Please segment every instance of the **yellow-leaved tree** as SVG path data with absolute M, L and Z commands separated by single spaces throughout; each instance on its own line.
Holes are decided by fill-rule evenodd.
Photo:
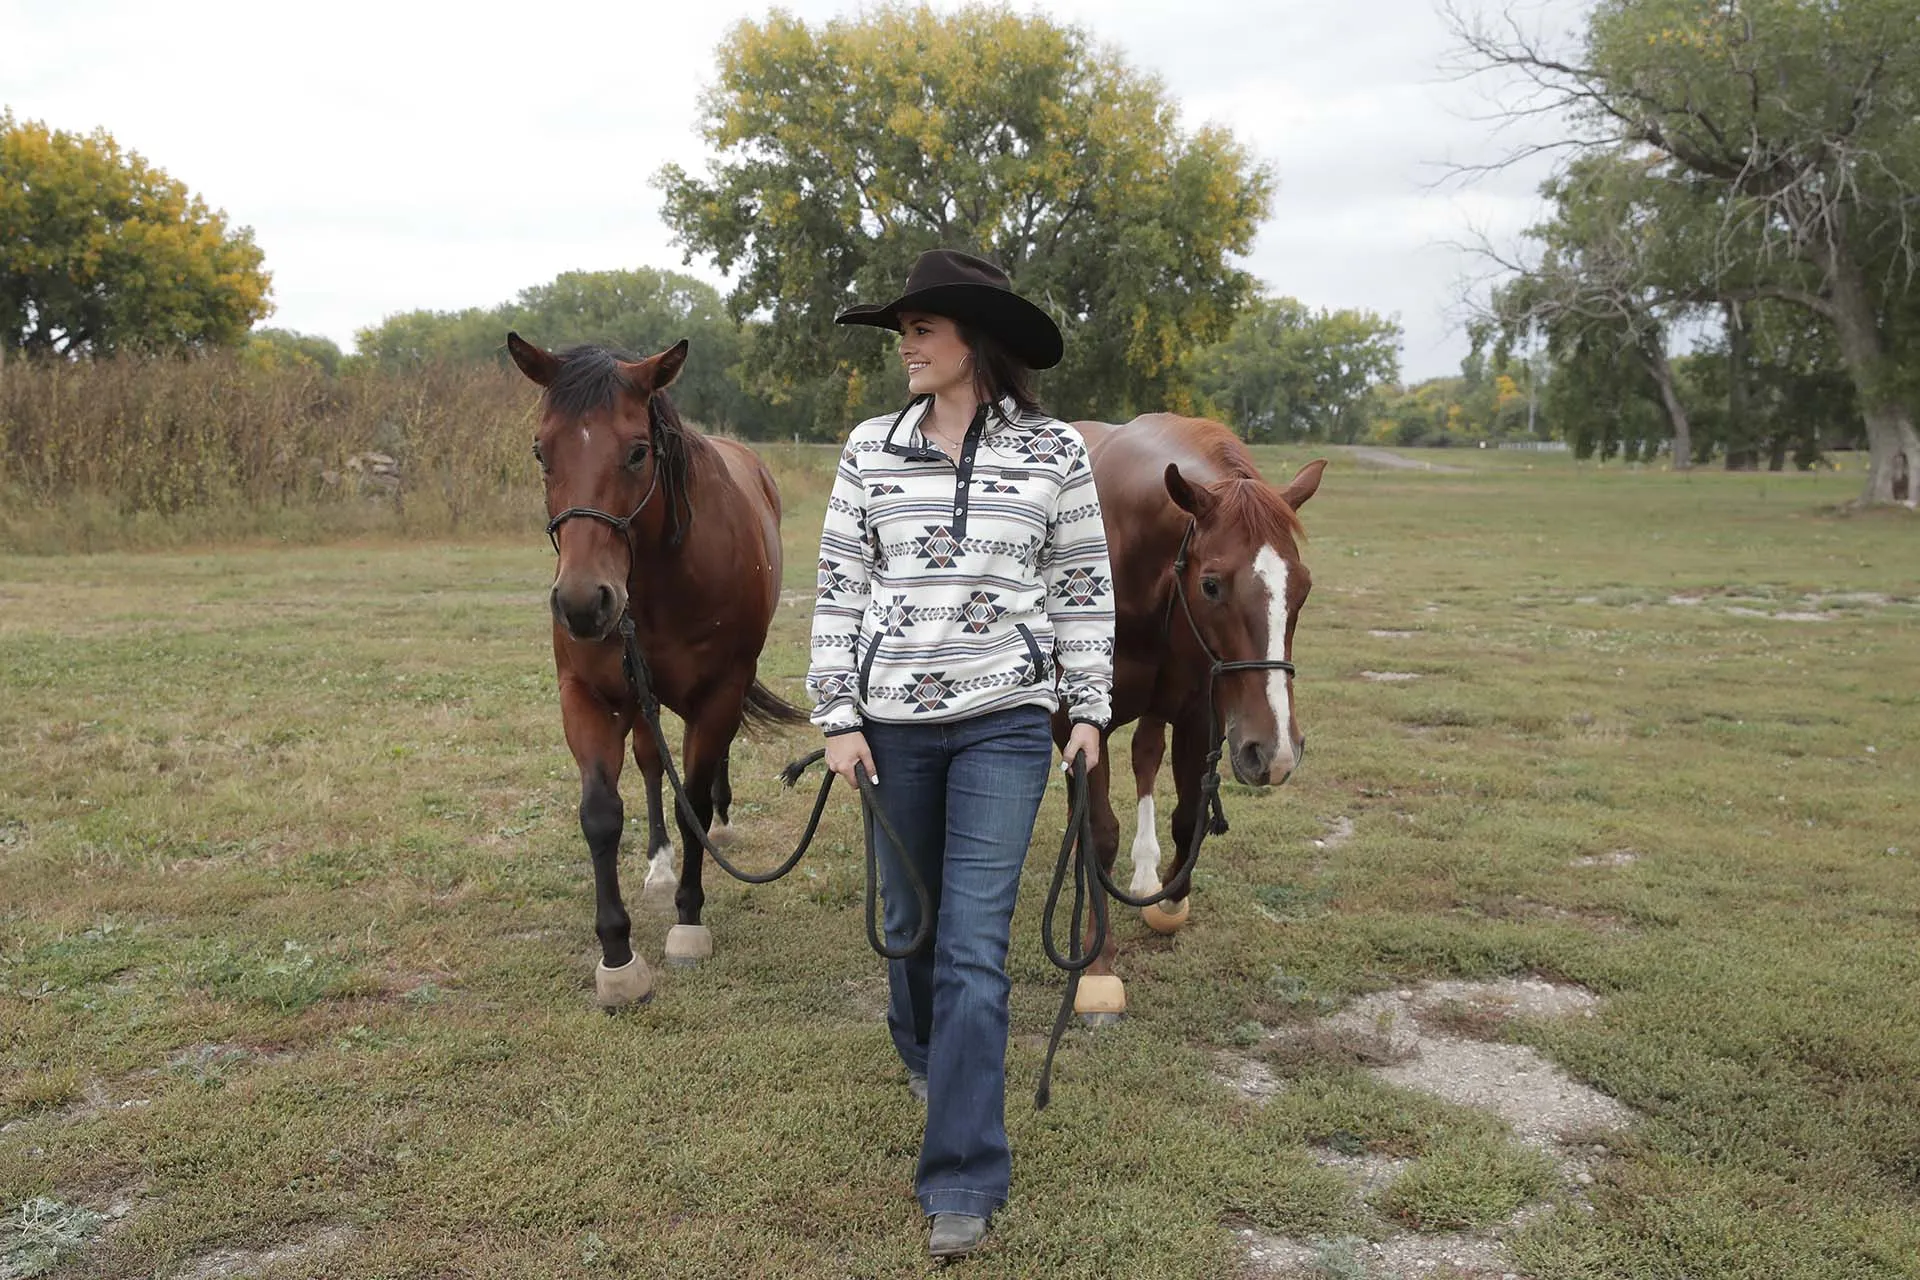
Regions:
M 134 152 L 124 151 L 104 129 L 83 135 L 59 131 L 0 109 L 0 347 L 32 354 L 71 355 L 241 344 L 255 321 L 268 314 L 270 279 L 249 228 L 229 229 L 225 215 Z

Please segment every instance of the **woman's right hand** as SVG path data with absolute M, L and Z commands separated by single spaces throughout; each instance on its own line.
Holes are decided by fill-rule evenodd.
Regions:
M 858 784 L 855 772 L 856 765 L 860 766 L 868 777 L 877 785 L 879 781 L 867 742 L 862 732 L 854 731 L 827 737 L 825 748 L 825 761 L 828 769 L 846 779 L 857 788 Z

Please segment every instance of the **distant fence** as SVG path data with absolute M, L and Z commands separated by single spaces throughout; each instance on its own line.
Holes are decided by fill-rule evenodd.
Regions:
M 1530 440 L 1528 441 L 1504 441 L 1497 444 L 1498 449 L 1507 450 L 1552 453 L 1563 453 L 1569 451 L 1570 446 L 1564 441 L 1546 441 Z

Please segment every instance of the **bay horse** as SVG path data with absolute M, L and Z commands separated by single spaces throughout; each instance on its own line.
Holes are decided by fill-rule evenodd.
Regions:
M 701 920 L 703 852 L 697 834 L 719 817 L 713 836 L 723 834 L 731 803 L 727 753 L 742 723 L 802 723 L 806 716 L 759 684 L 755 668 L 777 605 L 781 575 L 780 498 L 769 472 L 753 452 L 737 442 L 703 436 L 683 423 L 665 392 L 686 362 L 687 341 L 637 362 L 605 347 L 587 345 L 552 354 L 510 332 L 506 344 L 517 367 L 543 390 L 533 451 L 542 469 L 557 567 L 549 597 L 553 648 L 566 741 L 578 765 L 581 783 L 580 821 L 594 871 L 600 961 L 596 969 L 596 1002 L 609 1010 L 650 997 L 652 972 L 630 946 L 630 920 L 619 889 L 617 861 L 625 818 L 618 787 L 627 737 L 646 784 L 649 814 L 647 889 L 673 887 L 672 847 L 660 818 L 662 762 L 644 725 L 635 733 L 640 708 L 623 662 L 622 619 L 630 617 L 656 696 L 685 722 L 681 764 L 697 827 L 675 806 L 685 855 L 674 898 L 678 918 L 665 944 L 668 963 L 695 963 L 711 954 L 712 936 Z
M 1295 625 L 1312 583 L 1298 546 L 1305 534 L 1296 511 L 1317 491 L 1327 461 L 1310 461 L 1282 491 L 1265 483 L 1245 446 L 1230 429 L 1209 420 L 1153 413 L 1122 426 L 1075 421 L 1090 453 L 1115 583 L 1115 669 L 1110 734 L 1123 724 L 1138 720 L 1132 749 L 1137 815 L 1130 894 L 1146 898 L 1162 891 L 1153 793 L 1170 726 L 1177 801 L 1171 822 L 1176 866 L 1203 814 L 1202 775 L 1217 714 L 1234 778 L 1255 787 L 1282 784 L 1299 764 L 1306 743 L 1296 718 L 1290 671 L 1228 671 L 1209 681 L 1213 662 L 1291 661 Z M 1090 1024 L 1111 1021 L 1125 1009 L 1124 985 L 1112 970 L 1117 945 L 1110 930 L 1102 953 L 1081 978 L 1075 1009 Z M 1110 873 L 1118 853 L 1119 827 L 1108 793 L 1111 766 L 1104 742 L 1099 764 L 1088 775 L 1096 854 Z M 1190 877 L 1182 873 L 1165 903 L 1143 909 L 1143 919 L 1158 932 L 1173 933 L 1189 920 Z M 1055 736 L 1064 745 L 1067 726 L 1056 716 Z

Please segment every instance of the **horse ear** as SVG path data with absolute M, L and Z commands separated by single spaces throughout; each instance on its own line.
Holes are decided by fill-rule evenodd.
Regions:
M 689 349 L 689 341 L 683 338 L 671 348 L 645 360 L 634 366 L 636 378 L 650 391 L 661 391 L 673 383 L 684 365 Z
M 1196 518 L 1202 517 L 1213 505 L 1212 495 L 1203 487 L 1192 484 L 1180 472 L 1177 464 L 1169 463 L 1165 470 L 1165 485 L 1174 503 Z
M 1280 496 L 1292 508 L 1297 511 L 1316 492 L 1324 471 L 1328 464 L 1326 459 L 1318 459 L 1304 465 Z
M 558 371 L 559 363 L 550 353 L 520 338 L 518 334 L 510 331 L 507 337 L 507 348 L 515 364 L 530 380 L 543 387 L 550 386 Z

